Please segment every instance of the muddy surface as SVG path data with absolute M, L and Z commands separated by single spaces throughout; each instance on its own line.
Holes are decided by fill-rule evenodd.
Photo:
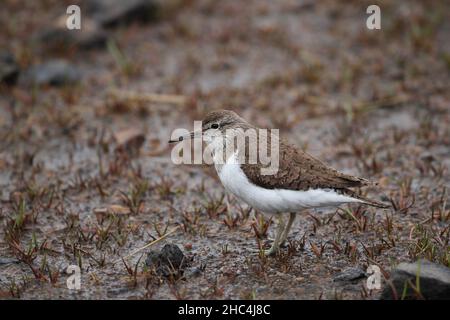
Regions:
M 16 1 L 6 0 L 0 15 L 1 26 L 0 47 L 13 55 L 21 71 L 15 84 L 1 84 L 0 93 L 0 298 L 61 299 L 377 299 L 381 290 L 366 290 L 367 266 L 378 265 L 387 279 L 397 263 L 424 258 L 450 267 L 449 237 L 450 97 L 450 7 L 437 1 L 382 2 L 382 30 L 375 31 L 365 28 L 367 1 L 299 1 L 168 1 L 156 17 L 103 27 L 99 32 L 107 38 L 87 47 L 76 42 L 73 46 L 50 46 L 53 42 L 39 40 L 73 1 L 35 1 L 22 5 Z M 388 210 L 354 206 L 300 212 L 285 247 L 276 258 L 262 258 L 257 248 L 269 248 L 274 231 L 273 222 L 225 193 L 212 168 L 205 165 L 173 165 L 167 141 L 174 128 L 189 128 L 207 112 L 219 108 L 232 109 L 260 127 L 280 128 L 283 137 L 341 170 L 380 182 L 380 190 L 362 190 L 372 197 L 394 205 Z M 168 243 L 178 246 L 187 262 L 181 269 L 163 274 L 145 262 L 151 249 L 158 253 Z M 62 59 L 70 67 L 57 73 L 58 78 L 37 83 L 29 71 L 45 63 Z M 81 290 L 69 290 L 66 285 L 68 264 L 81 267 Z M 130 257 L 125 256 L 168 233 L 164 239 Z

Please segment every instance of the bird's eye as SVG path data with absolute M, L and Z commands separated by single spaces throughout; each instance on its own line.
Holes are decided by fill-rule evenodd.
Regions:
M 212 129 L 218 129 L 219 128 L 219 124 L 215 123 L 214 122 L 211 126 Z

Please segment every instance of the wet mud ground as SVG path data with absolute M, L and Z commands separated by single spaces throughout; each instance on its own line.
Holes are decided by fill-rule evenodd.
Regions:
M 31 86 L 24 81 L 12 86 L 2 85 L 0 93 L 0 298 L 60 299 L 377 299 L 381 290 L 367 290 L 364 272 L 369 265 L 379 265 L 386 280 L 397 263 L 424 258 L 450 267 L 449 237 L 450 97 L 450 12 L 448 4 L 436 1 L 382 2 L 382 30 L 372 31 L 365 28 L 367 1 L 303 1 L 218 1 L 196 0 L 180 4 L 152 23 L 131 23 L 108 30 L 108 46 L 97 49 L 47 50 L 47 43 L 33 41 L 34 33 L 49 25 L 55 15 L 66 12 L 59 1 L 39 1 L 20 6 L 14 1 L 6 1 L 0 19 L 6 25 L 0 36 L 0 46 L 14 53 L 22 70 L 52 59 L 64 59 L 79 70 L 81 79 L 65 86 Z M 173 128 L 190 128 L 210 109 L 232 109 L 260 127 L 279 128 L 283 137 L 340 170 L 378 181 L 381 189 L 360 191 L 394 206 L 389 210 L 352 206 L 301 212 L 292 229 L 288 243 L 275 258 L 262 258 L 254 250 L 268 246 L 275 227 L 270 220 L 230 196 L 230 212 L 225 203 L 226 195 L 212 168 L 205 165 L 174 165 L 171 161 L 171 147 L 167 143 Z M 188 265 L 166 277 L 145 266 L 148 251 L 159 250 L 167 243 L 176 244 L 183 252 Z M 67 289 L 65 270 L 70 263 L 81 266 L 81 291 Z M 178 229 L 153 246 L 121 261 L 121 258 L 174 229 Z M 171 97 L 152 99 L 144 94 L 167 94 Z

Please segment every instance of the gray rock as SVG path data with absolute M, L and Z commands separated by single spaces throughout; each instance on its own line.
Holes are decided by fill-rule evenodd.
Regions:
M 420 260 L 414 263 L 401 263 L 391 274 L 390 282 L 391 282 L 397 293 L 397 298 L 401 298 L 406 285 L 406 292 L 405 299 L 417 299 L 418 297 L 416 292 L 408 283 L 409 280 L 415 287 L 416 283 L 416 278 L 419 273 L 419 279 L 420 293 L 425 299 L 436 300 L 445 300 L 450 299 L 450 269 L 442 265 L 437 264 L 424 260 Z M 380 299 L 386 300 L 395 299 L 396 297 L 392 288 L 390 285 L 386 285 L 381 294 Z
M 64 85 L 78 83 L 81 79 L 81 73 L 78 68 L 74 66 L 63 60 L 52 60 L 33 67 L 26 72 L 24 76 L 22 81 L 27 84 L 34 85 L 43 85 L 60 86 Z
M 145 262 L 146 266 L 154 270 L 158 274 L 166 277 L 173 276 L 181 276 L 188 265 L 187 259 L 181 250 L 177 245 L 173 244 L 166 244 L 160 252 L 154 251 L 150 251 L 148 254 Z
M 4 51 L 0 53 L 0 83 L 4 83 L 10 85 L 11 85 L 15 84 L 20 71 L 19 67 L 14 57 L 11 53 Z
M 338 282 L 350 282 L 352 283 L 357 281 L 367 276 L 365 272 L 361 269 L 357 267 L 353 267 L 355 268 L 349 268 L 341 272 L 334 276 L 333 281 Z
M 82 30 L 70 30 L 63 26 L 58 25 L 50 27 L 41 31 L 38 31 L 34 36 L 35 41 L 41 44 L 48 51 L 68 51 L 74 49 L 88 50 L 93 49 L 99 49 L 105 47 L 108 37 L 107 32 L 97 26 L 97 24 L 93 22 L 88 23 L 83 20 Z
M 93 19 L 105 27 L 112 27 L 123 24 L 127 24 L 135 21 L 142 22 L 148 22 L 157 19 L 160 3 L 154 0 L 129 0 L 125 1 L 121 0 L 89 0 L 87 3 L 88 12 Z
M 15 263 L 19 263 L 20 261 L 14 258 L 8 258 L 0 257 L 0 265 L 11 264 Z
M 160 256 L 163 261 L 167 264 L 170 264 L 175 268 L 179 269 L 182 265 L 184 260 L 185 260 L 185 257 L 183 253 L 179 247 L 173 244 L 166 244 L 161 251 Z

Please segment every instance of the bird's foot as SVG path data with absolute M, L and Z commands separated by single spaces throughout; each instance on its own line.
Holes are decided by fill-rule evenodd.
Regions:
M 251 252 L 257 254 L 262 257 L 263 256 L 265 257 L 274 256 L 279 252 L 280 248 L 274 248 L 274 246 L 273 246 L 269 249 L 265 249 L 261 248 L 257 249 L 254 248 L 250 249 Z
M 264 254 L 266 257 L 270 256 L 274 256 L 279 252 L 279 248 L 275 248 L 274 250 L 273 245 L 270 249 L 266 250 L 264 250 Z

